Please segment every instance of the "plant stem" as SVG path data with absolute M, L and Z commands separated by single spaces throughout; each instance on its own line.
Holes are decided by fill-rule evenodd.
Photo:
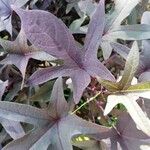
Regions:
M 90 102 L 96 99 L 101 93 L 102 92 L 98 92 L 94 97 L 92 97 L 89 99 L 79 107 L 74 111 L 70 114 L 74 114 L 84 106 Z

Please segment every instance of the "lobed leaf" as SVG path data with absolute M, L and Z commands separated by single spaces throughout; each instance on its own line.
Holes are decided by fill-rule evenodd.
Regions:
M 98 77 L 97 78 L 98 82 L 107 89 L 111 92 L 119 91 L 119 87 L 118 83 L 113 82 L 108 80 L 103 80 Z
M 130 85 L 131 82 L 133 78 L 135 73 L 137 70 L 139 63 L 139 51 L 138 46 L 136 42 L 134 42 L 131 50 L 127 58 L 124 71 L 122 78 L 119 82 L 120 89 L 123 89 Z
M 105 2 L 104 0 L 100 0 L 99 4 L 96 10 L 96 11 L 92 17 L 92 18 L 88 26 L 88 30 L 86 35 L 84 47 L 85 55 L 85 59 L 89 59 L 90 57 L 95 58 L 97 58 L 97 52 L 99 45 L 100 45 L 103 32 L 105 25 Z
M 64 23 L 52 14 L 48 12 L 39 10 L 33 10 L 27 11 L 29 10 L 23 10 L 16 7 L 13 7 L 13 8 L 17 13 L 21 19 L 22 23 L 22 27 L 31 43 L 40 49 L 41 49 L 54 56 L 61 59 L 69 59 L 69 57 L 73 59 L 71 60 L 77 61 L 75 56 L 77 55 L 77 48 L 73 37 L 66 26 L 65 27 Z
M 150 82 L 141 82 L 143 83 L 139 83 L 135 85 L 131 85 L 128 89 L 125 90 L 128 92 L 139 92 L 150 91 Z
M 80 118 L 73 114 L 70 114 L 69 111 L 70 111 L 69 106 L 64 98 L 62 84 L 62 79 L 60 78 L 56 80 L 51 96 L 50 101 L 49 108 L 44 112 L 41 110 L 33 107 L 19 104 L 19 107 L 17 107 L 20 111 L 20 107 L 22 107 L 21 109 L 22 117 L 17 117 L 18 120 L 35 124 L 36 127 L 38 125 L 40 121 L 44 121 L 42 125 L 42 126 L 30 131 L 30 132 L 23 137 L 19 139 L 13 141 L 4 147 L 4 150 L 7 150 L 12 149 L 10 150 L 20 149 L 20 148 L 24 150 L 35 149 L 39 150 L 41 149 L 45 150 L 49 148 L 49 149 L 56 150 L 72 150 L 71 138 L 75 136 L 81 135 L 85 135 L 89 136 L 93 138 L 99 138 L 97 137 L 98 135 L 100 139 L 106 138 L 110 135 L 111 129 L 98 125 L 92 123 L 84 120 Z M 26 112 L 24 111 L 23 107 L 26 108 Z M 13 112 L 14 118 L 16 117 Z M 36 118 L 35 117 L 35 111 L 36 113 Z M 48 116 L 45 114 L 49 114 Z M 39 119 L 37 120 L 35 119 L 37 118 Z M 51 118 L 50 116 L 51 113 Z
M 85 41 L 85 48 L 82 50 L 76 47 L 75 42 L 71 34 L 67 28 L 62 21 L 57 19 L 53 14 L 46 12 L 37 10 L 27 11 L 13 7 L 16 12 L 17 12 L 21 19 L 23 28 L 29 39 L 32 44 L 41 49 L 58 58 L 63 60 L 64 64 L 61 66 L 52 67 L 43 69 L 36 72 L 29 78 L 28 84 L 33 85 L 40 84 L 45 82 L 51 79 L 56 78 L 60 76 L 64 76 L 71 77 L 73 84 L 73 90 L 74 94 L 73 96 L 75 103 L 78 103 L 81 97 L 83 92 L 90 82 L 90 76 L 94 77 L 97 75 L 102 78 L 110 80 L 114 80 L 114 76 L 110 72 L 97 58 L 98 43 L 101 38 L 102 34 L 97 34 L 97 32 L 102 32 L 101 28 L 104 22 L 101 23 L 97 18 L 101 17 L 101 11 L 104 15 L 104 2 L 105 1 L 101 0 L 97 9 L 91 20 L 87 37 Z M 89 43 L 91 40 L 95 42 L 94 45 Z M 94 25 L 96 28 L 91 27 Z M 90 54 L 90 60 L 89 56 Z M 80 74 L 80 79 L 79 77 Z
M 110 148 L 112 150 L 146 150 L 142 147 L 146 146 L 149 147 L 150 140 L 149 136 L 146 135 L 139 130 L 137 129 L 136 125 L 132 119 L 127 113 L 122 113 L 119 118 L 115 129 L 114 130 L 115 134 L 117 131 L 117 134 L 113 136 L 110 140 L 111 144 Z M 107 143 L 108 147 L 110 144 L 108 143 Z
M 29 59 L 32 58 L 40 60 L 54 60 L 55 58 L 42 51 L 39 49 L 38 49 L 33 45 L 29 46 L 27 43 L 27 39 L 25 34 L 23 30 L 24 29 L 22 29 L 19 34 L 15 41 L 11 41 L 0 39 L 0 44 L 4 49 L 5 51 L 9 53 L 6 58 L 1 61 L 0 63 L 3 64 L 13 64 L 21 71 L 23 78 L 23 83 L 24 81 L 26 68 L 28 63 Z
M 11 102 L 0 101 L 0 117 L 6 119 L 14 121 L 30 123 L 30 124 L 39 125 L 37 126 L 42 125 L 43 125 L 47 123 L 50 118 L 51 120 L 51 118 L 45 111 L 28 105 L 22 104 Z
M 150 125 L 150 121 L 137 103 L 136 101 L 138 97 L 132 94 L 133 95 L 112 95 L 108 96 L 106 107 L 104 113 L 104 115 L 107 115 L 112 109 L 114 107 L 118 104 L 120 103 L 124 105 L 132 118 L 140 130 L 142 130 L 145 134 L 150 135 L 150 131 L 149 127 Z

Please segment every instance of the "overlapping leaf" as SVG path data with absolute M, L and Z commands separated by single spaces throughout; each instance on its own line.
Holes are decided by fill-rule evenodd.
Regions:
M 23 28 L 28 38 L 32 44 L 39 48 L 44 50 L 48 53 L 60 59 L 64 59 L 64 65 L 60 66 L 52 67 L 40 70 L 34 73 L 30 78 L 28 83 L 31 85 L 39 84 L 51 79 L 61 76 L 70 76 L 72 80 L 73 84 L 74 99 L 75 103 L 78 103 L 81 97 L 84 90 L 90 82 L 90 76 L 95 76 L 97 75 L 104 79 L 113 80 L 115 79 L 108 70 L 97 58 L 97 52 L 99 44 L 101 41 L 102 33 L 104 26 L 104 0 L 101 0 L 97 9 L 90 23 L 87 36 L 86 37 L 84 48 L 81 50 L 75 45 L 75 41 L 65 25 L 64 25 L 62 21 L 57 18 L 53 15 L 47 12 L 36 10 L 38 11 L 27 11 L 17 8 L 13 8 L 18 14 L 21 18 Z
M 73 22 L 71 27 L 74 32 L 87 33 L 84 46 L 79 45 L 82 49 L 76 46 L 76 42 L 62 21 L 50 13 L 38 10 L 33 10 L 36 2 L 38 8 L 42 9 L 52 10 L 50 5 L 51 0 L 44 0 L 40 1 L 36 0 L 32 1 L 6 0 L 8 1 L 0 0 L 0 15 L 3 15 L 0 22 L 0 31 L 4 29 L 5 24 L 9 20 L 7 31 L 11 32 L 11 6 L 21 18 L 21 30 L 15 41 L 8 41 L 1 39 L 0 43 L 8 55 L 0 53 L 1 63 L 16 65 L 20 70 L 24 80 L 27 63 L 30 58 L 42 60 L 50 60 L 54 57 L 59 59 L 52 63 L 53 67 L 42 69 L 33 74 L 28 81 L 28 85 L 35 85 L 47 82 L 39 87 L 27 87 L 19 92 L 18 80 L 22 80 L 19 73 L 19 79 L 10 80 L 10 78 L 14 78 L 8 72 L 9 68 L 15 66 L 9 65 L 5 72 L 1 69 L 0 76 L 3 81 L 9 80 L 8 90 L 3 95 L 7 82 L 0 83 L 0 97 L 5 101 L 0 101 L 0 122 L 4 128 L 14 141 L 9 142 L 4 140 L 0 147 L 1 150 L 3 144 L 9 144 L 2 149 L 7 150 L 14 150 L 18 149 L 29 150 L 37 149 L 60 150 L 72 150 L 74 145 L 82 149 L 93 150 L 103 149 L 118 150 L 145 150 L 150 148 L 150 121 L 147 114 L 147 109 L 140 103 L 144 101 L 141 97 L 147 98 L 148 102 L 150 98 L 150 83 L 148 82 L 133 84 L 134 75 L 137 71 L 140 76 L 139 80 L 144 81 L 149 79 L 149 40 L 144 40 L 150 38 L 149 12 L 144 13 L 142 20 L 142 24 L 137 24 L 137 18 L 140 19 L 142 8 L 136 7 L 140 0 L 118 0 L 106 2 L 104 7 L 105 0 L 100 0 L 100 2 L 89 0 L 65 0 L 69 3 L 66 12 L 73 7 L 81 18 Z M 73 103 L 67 103 L 64 97 L 61 78 L 57 80 L 52 91 L 53 81 L 45 82 L 60 76 L 67 77 L 72 80 L 71 89 L 75 103 L 78 103 L 83 94 L 83 101 L 98 90 L 101 90 L 102 94 L 98 100 L 94 102 L 100 109 L 100 113 L 96 111 L 96 117 L 92 115 L 94 106 L 89 103 L 89 107 L 82 107 L 90 101 L 91 99 L 83 104 L 79 103 L 76 110 L 72 113 L 70 107 L 72 108 Z M 97 58 L 97 54 L 100 45 L 102 49 L 104 58 L 106 59 L 111 55 L 112 48 L 127 60 L 122 78 L 116 82 L 111 74 Z M 65 17 L 59 14 L 64 7 L 60 4 L 67 4 L 62 0 L 60 1 L 53 1 L 52 7 L 56 7 L 54 14 L 63 17 L 64 21 L 74 19 L 74 10 Z M 143 48 L 139 58 L 139 52 L 137 43 L 134 43 L 131 50 L 123 45 L 116 42 L 117 39 L 128 40 L 141 40 Z M 41 108 L 38 108 L 28 105 L 11 102 L 5 102 L 11 93 L 12 88 L 18 90 L 12 95 L 13 101 L 21 102 L 27 98 L 29 103 Z M 77 109 L 81 116 L 94 119 L 94 123 L 98 121 L 103 125 L 108 123 L 112 128 L 103 127 L 84 120 L 75 115 Z M 110 116 L 102 116 L 101 112 L 105 103 L 101 98 L 107 98 L 107 101 L 104 113 L 106 115 L 115 107 Z M 14 33 L 19 30 L 18 24 L 18 18 L 14 12 L 13 24 L 15 28 Z M 73 142 L 74 137 L 85 137 L 86 142 L 78 143 Z M 112 59 L 119 58 L 115 53 L 105 64 L 112 68 Z M 129 22 L 129 18 L 125 19 L 129 14 L 134 15 L 139 9 L 139 14 Z M 30 11 L 21 9 L 28 1 Z M 90 77 L 97 77 L 101 85 L 97 85 L 96 81 Z M 83 23 L 87 23 L 87 16 L 91 17 L 88 25 L 82 26 Z M 111 70 L 118 74 L 118 66 L 115 66 L 115 71 L 113 67 Z M 92 111 L 92 113 L 84 116 L 84 108 L 88 112 Z M 126 110 L 120 103 L 124 105 L 128 112 L 122 115 L 121 112 Z M 30 126 L 34 128 L 28 129 L 28 134 L 23 131 Z M 145 5 L 148 1 L 146 0 L 139 4 Z M 130 42 L 124 41 L 130 48 Z M 83 92 L 90 82 L 90 84 L 84 94 Z M 24 130 L 19 122 L 23 122 Z M 116 119 L 116 112 L 120 116 Z M 111 5 L 114 1 L 114 8 Z M 5 35 L 5 30 L 1 36 Z M 49 5 L 41 5 L 47 3 Z M 98 56 L 102 56 L 99 52 Z M 33 125 L 25 125 L 29 123 Z M 105 141 L 107 145 L 103 144 Z M 65 93 L 69 91 L 65 90 Z
M 120 1 L 121 0 L 115 0 L 115 7 L 113 13 L 110 15 L 108 15 L 107 23 L 106 28 L 108 30 L 113 29 L 111 28 L 119 26 L 126 17 L 129 16 L 129 15 L 133 9 L 140 1 L 141 0 L 126 0 L 128 1 L 124 0 Z
M 14 150 L 18 149 L 27 150 L 32 149 L 41 150 L 41 149 L 45 150 L 49 148 L 49 149 L 54 150 L 72 150 L 71 138 L 78 135 L 82 134 L 97 138 L 97 134 L 99 134 L 100 139 L 106 138 L 110 135 L 111 131 L 111 129 L 91 123 L 80 118 L 73 114 L 70 114 L 69 111 L 70 110 L 69 106 L 64 98 L 61 78 L 59 78 L 55 83 L 51 97 L 49 106 L 47 110 L 41 110 L 31 106 L 20 104 L 4 102 L 1 102 L 0 109 L 0 115 L 4 118 L 8 118 L 12 120 L 15 120 L 30 123 L 35 125 L 36 126 L 40 125 L 39 126 L 39 127 L 31 131 L 23 137 L 17 140 L 15 140 L 10 143 L 3 148 L 5 150 L 10 150 L 8 149 Z
M 15 41 L 11 41 L 0 39 L 0 44 L 8 54 L 6 58 L 0 62 L 2 64 L 13 64 L 21 71 L 24 81 L 25 75 L 25 73 L 28 62 L 30 58 L 32 58 L 40 60 L 54 60 L 54 57 L 53 57 L 49 55 L 45 52 L 38 49 L 34 46 L 33 45 L 29 46 L 27 43 L 26 35 L 25 35 L 23 30 L 21 30 L 18 36 Z
M 128 114 L 124 113 L 119 117 L 118 122 L 115 128 L 112 133 L 112 135 L 110 139 L 104 140 L 104 141 L 106 144 L 106 148 L 112 150 L 146 150 L 146 149 L 148 150 L 150 145 L 150 137 L 144 134 L 138 129 L 137 129 L 136 125 L 133 121 L 132 119 Z
M 11 5 L 16 5 L 14 6 L 20 7 L 24 6 L 29 0 L 0 0 L 0 17 L 3 23 L 5 29 L 12 34 L 12 26 L 11 21 L 12 15 L 11 17 L 12 12 Z
M 23 129 L 21 125 L 20 124 L 20 123 L 13 121 L 8 120 L 0 117 L 0 122 L 8 134 L 14 139 L 16 139 L 21 137 L 25 134 Z M 8 81 L 4 82 L 0 81 L 0 99 L 1 99 L 6 87 L 7 85 L 8 87 Z
M 94 11 L 95 11 L 96 6 L 97 8 L 97 3 L 93 2 L 95 1 L 88 0 L 84 1 L 80 0 L 73 0 L 69 1 L 71 0 L 66 0 L 68 3 L 66 11 L 66 14 L 67 12 L 68 14 L 73 7 L 81 18 L 82 18 L 83 15 L 86 15 L 91 17 L 92 16 Z
M 140 129 L 148 135 L 150 135 L 150 121 L 137 103 L 136 100 L 140 97 L 150 98 L 149 96 L 150 92 L 149 85 L 150 83 L 147 83 L 143 84 L 143 83 L 135 85 L 131 85 L 131 82 L 138 67 L 139 61 L 139 50 L 137 44 L 138 43 L 134 43 L 132 48 L 127 58 L 127 61 L 125 67 L 124 73 L 121 80 L 117 83 L 112 83 L 111 89 L 112 87 L 113 89 L 113 93 L 109 95 L 107 99 L 107 103 L 105 108 L 104 115 L 107 115 L 117 104 L 121 103 L 124 105 L 131 116 L 132 118 Z M 104 82 L 104 81 L 100 83 L 102 84 L 105 83 L 104 86 L 109 89 L 110 89 L 110 86 L 111 82 Z M 116 88 L 117 86 L 117 90 Z
M 109 44 L 111 43 L 109 42 L 113 42 L 116 40 L 114 39 L 132 40 L 138 40 L 149 39 L 150 26 L 134 24 L 135 25 L 120 25 L 125 18 L 130 15 L 130 14 L 135 7 L 140 1 L 140 0 L 127 0 L 119 1 L 121 0 L 116 0 L 115 3 L 115 8 L 112 14 L 108 15 L 107 18 L 105 29 L 105 33 L 103 37 L 103 40 L 107 42 L 109 46 L 109 48 L 108 50 L 103 47 L 102 46 L 104 54 L 105 53 L 107 59 L 110 55 L 112 51 Z
M 149 58 L 150 54 L 149 56 L 150 48 L 149 50 L 150 41 L 148 40 L 142 40 L 142 52 L 140 54 L 140 62 L 139 67 L 137 73 L 139 77 L 139 81 L 141 82 L 142 81 L 150 81 L 149 78 L 150 73 L 149 72 L 149 67 L 150 63 Z M 111 43 L 111 45 L 117 53 L 121 55 L 124 59 L 126 59 L 129 52 L 129 49 L 123 45 L 116 43 Z M 141 20 L 142 25 L 140 26 L 145 26 L 150 25 L 150 13 L 148 12 L 144 12 Z M 142 35 L 142 33 L 138 33 L 140 34 L 141 37 Z M 144 31 L 147 28 L 143 28 Z
M 128 25 L 121 25 L 122 21 L 128 16 L 129 16 L 133 9 L 137 6 L 140 1 L 141 0 L 125 0 L 121 1 L 119 0 L 115 0 L 115 7 L 113 12 L 106 15 L 106 20 L 105 27 L 103 33 L 102 41 L 101 46 L 103 51 L 103 55 L 105 59 L 108 59 L 112 51 L 112 49 L 110 43 L 110 42 L 114 42 L 117 40 L 115 39 L 132 40 L 138 40 L 149 39 L 150 27 L 149 25 L 142 25 L 138 24 Z M 73 32 L 80 33 L 86 33 L 87 31 L 87 26 L 80 26 L 80 28 L 75 26 L 75 30 L 74 30 L 71 28 Z M 81 17 L 80 21 L 84 20 Z M 82 22 L 81 23 L 82 25 Z
M 149 67 L 150 63 L 149 58 L 150 54 L 150 50 L 149 45 L 150 47 L 150 41 L 148 40 L 143 40 L 142 43 L 142 47 L 143 49 L 141 53 L 141 68 L 139 68 L 139 72 L 142 73 L 139 77 L 139 81 L 150 81 L 149 75 L 150 75 L 149 69 L 150 69 Z M 142 17 L 141 22 L 142 24 L 146 24 L 150 25 L 150 13 L 148 12 L 144 12 Z

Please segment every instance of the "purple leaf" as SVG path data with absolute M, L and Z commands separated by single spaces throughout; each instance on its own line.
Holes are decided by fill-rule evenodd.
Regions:
M 116 52 L 126 60 L 128 55 L 130 51 L 130 49 L 124 45 L 114 42 L 111 42 L 111 45 L 115 52 Z
M 72 150 L 71 138 L 75 136 L 77 136 L 81 134 L 87 135 L 94 138 L 97 138 L 97 133 L 100 137 L 100 139 L 106 138 L 110 135 L 111 131 L 111 129 L 98 125 L 92 123 L 84 120 L 73 114 L 70 114 L 69 111 L 70 110 L 69 106 L 64 98 L 63 90 L 62 85 L 62 80 L 60 77 L 56 82 L 54 86 L 52 94 L 47 112 L 53 119 L 49 119 L 48 123 L 34 130 L 30 131 L 30 133 L 21 138 L 17 140 L 15 140 L 8 144 L 4 149 L 5 150 L 9 150 L 9 149 L 13 150 L 20 149 L 24 150 L 35 149 L 44 149 L 46 150 L 48 147 L 53 150 Z M 28 111 L 28 114 L 20 109 L 20 112 L 22 112 L 22 116 L 26 116 L 26 118 L 32 118 L 32 113 L 35 109 L 34 107 L 28 106 L 23 106 L 26 107 Z M 45 120 L 45 116 L 40 117 L 42 121 L 42 118 Z M 8 116 L 4 116 L 2 117 L 6 117 Z M 11 105 L 13 104 L 8 104 Z
M 0 44 L 8 54 L 6 58 L 0 62 L 2 64 L 14 64 L 21 72 L 23 77 L 23 81 L 24 81 L 26 68 L 29 60 L 30 58 L 34 58 L 40 60 L 52 60 L 55 58 L 38 49 L 34 46 L 33 45 L 29 46 L 27 43 L 26 35 L 25 35 L 23 30 L 21 30 L 18 36 L 15 41 L 9 41 L 1 39 L 0 40 Z
M 2 125 L 6 131 L 13 139 L 17 139 L 22 137 L 26 134 L 25 133 L 20 123 L 15 121 L 11 121 L 6 119 L 4 119 L 0 117 L 0 121 Z
M 143 73 L 141 73 L 138 79 L 139 82 L 143 82 L 150 81 L 150 70 L 146 70 L 148 71 L 143 71 Z M 141 71 L 141 70 L 140 69 L 140 71 Z
M 48 12 L 39 10 L 26 11 L 18 8 L 14 8 L 14 9 L 18 14 L 21 17 L 22 23 L 23 28 L 27 36 L 27 37 L 30 41 L 33 44 L 37 47 L 44 50 L 50 54 L 57 57 L 57 58 L 66 59 L 70 57 L 71 58 L 74 60 L 77 52 L 77 47 L 75 46 L 75 42 L 72 35 L 71 34 L 68 29 L 61 20 L 60 20 L 52 14 Z
M 21 7 L 25 5 L 29 0 L 0 0 L 0 17 L 4 24 L 7 31 L 11 34 L 12 34 L 12 26 L 11 21 L 12 15 L 11 17 L 12 12 L 11 5 L 15 5 L 17 7 Z
M 0 101 L 2 97 L 6 87 L 8 85 L 8 81 L 3 82 L 3 81 L 0 80 Z
M 18 122 L 12 121 L 5 119 L 4 119 L 0 117 L 0 122 L 8 134 L 14 139 L 16 139 L 21 137 L 25 135 L 25 134 L 22 127 Z M 7 85 L 8 85 L 8 81 L 2 82 L 1 80 L 0 83 L 0 100 L 4 92 Z
M 106 0 L 101 0 L 96 10 L 96 11 L 92 17 L 92 18 L 88 26 L 88 30 L 85 40 L 84 50 L 85 54 L 83 55 L 85 55 L 85 59 L 90 59 L 88 58 L 92 57 L 92 59 L 97 58 L 97 52 L 99 45 L 100 45 L 103 32 L 105 25 L 105 3 L 104 1 Z
M 150 40 L 143 40 L 142 43 L 142 50 L 140 59 L 141 61 L 141 66 L 140 64 L 138 72 L 139 78 L 140 83 L 142 81 L 150 81 L 149 75 L 149 71 L 150 67 L 149 68 L 150 62 L 149 58 L 150 56 Z M 143 24 L 150 25 L 150 14 L 147 10 L 147 12 L 144 12 L 142 17 L 141 22 Z
M 143 45 L 143 48 L 141 54 L 140 52 L 140 57 L 138 69 L 136 73 L 139 77 L 138 80 L 139 82 L 146 81 L 150 81 L 149 76 L 149 67 L 148 67 L 150 63 L 149 60 L 149 40 L 144 40 L 142 41 Z M 115 52 L 116 52 L 126 60 L 130 50 L 129 48 L 123 45 L 118 43 L 112 42 L 111 45 Z
M 46 112 L 46 111 L 40 109 L 27 105 L 17 103 L 2 101 L 0 101 L 0 117 L 6 119 L 19 122 L 26 122 L 31 124 L 35 124 L 37 126 L 45 125 L 48 121 L 50 118 L 51 120 L 51 116 L 49 116 Z
M 42 5 L 40 7 L 41 10 L 44 10 L 49 7 L 49 6 L 52 2 L 53 1 L 55 0 L 43 0 Z
M 147 145 L 145 146 L 149 145 L 150 141 L 150 137 L 149 137 L 142 132 L 143 131 L 138 130 L 135 124 L 131 118 L 127 113 L 123 113 L 119 118 L 117 125 L 112 134 L 113 135 L 111 139 L 110 137 L 111 145 L 109 148 L 112 150 L 140 150 L 142 146 Z M 108 142 L 107 145 L 109 145 Z
M 90 82 L 90 76 L 96 77 L 96 75 L 102 78 L 110 80 L 114 80 L 114 76 L 110 72 L 97 58 L 97 52 L 99 44 L 101 40 L 102 35 L 102 31 L 104 27 L 104 19 L 100 20 L 100 18 L 104 13 L 104 2 L 105 1 L 101 0 L 97 9 L 90 24 L 88 33 L 85 41 L 85 45 L 84 49 L 80 49 L 75 45 L 75 41 L 68 29 L 61 20 L 57 18 L 52 14 L 47 12 L 36 10 L 31 11 L 27 11 L 14 7 L 14 10 L 17 12 L 21 19 L 23 28 L 29 40 L 33 44 L 37 47 L 46 51 L 51 55 L 64 60 L 64 66 L 60 67 L 47 68 L 36 72 L 32 75 L 28 82 L 31 85 L 36 85 L 47 81 L 54 78 L 61 76 L 69 76 L 73 79 L 74 99 L 75 103 L 78 103 L 84 90 Z

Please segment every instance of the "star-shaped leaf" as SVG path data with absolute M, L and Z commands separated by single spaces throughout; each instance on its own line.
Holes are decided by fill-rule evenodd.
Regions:
M 119 1 L 121 0 L 115 0 L 114 2 L 115 4 L 114 11 L 106 16 L 106 23 L 104 32 L 103 39 L 104 44 L 102 44 L 102 48 L 103 50 L 104 56 L 106 59 L 109 58 L 110 55 L 112 51 L 112 49 L 110 45 L 111 42 L 115 42 L 116 39 L 131 40 L 138 40 L 149 39 L 150 26 L 148 25 L 133 24 L 131 25 L 121 25 L 122 21 L 128 17 L 133 10 L 140 2 L 140 0 L 125 0 Z
M 101 84 L 105 86 L 108 90 L 112 91 L 112 94 L 109 95 L 107 99 L 107 103 L 104 111 L 104 115 L 107 115 L 116 105 L 120 103 L 124 105 L 131 116 L 132 118 L 140 129 L 148 135 L 150 135 L 150 130 L 149 125 L 150 127 L 150 121 L 146 115 L 142 110 L 136 101 L 139 97 L 141 97 L 150 98 L 150 83 L 142 83 L 134 85 L 131 85 L 131 82 L 138 67 L 139 61 L 139 50 L 137 44 L 138 43 L 134 43 L 132 48 L 128 56 L 126 61 L 125 68 L 122 78 L 119 82 L 115 83 L 110 81 L 102 81 L 102 82 L 99 80 Z
M 139 66 L 137 71 L 137 75 L 140 77 L 138 79 L 140 82 L 145 81 L 150 81 L 149 75 L 150 75 L 149 67 L 150 63 L 149 58 L 150 54 L 150 50 L 149 48 L 150 44 L 150 40 L 142 40 L 142 50 L 140 54 L 140 59 Z M 126 59 L 129 52 L 129 48 L 125 47 L 125 46 L 118 43 L 111 43 L 112 49 L 113 47 L 115 51 L 125 59 Z M 147 10 L 147 12 L 144 12 L 142 18 L 141 17 L 141 22 L 142 26 L 145 26 L 150 25 L 150 14 Z M 141 33 L 140 35 L 142 35 Z
M 28 63 L 29 59 L 32 58 L 40 60 L 54 60 L 54 57 L 53 57 L 49 55 L 45 52 L 38 49 L 33 45 L 29 46 L 27 43 L 26 35 L 25 34 L 23 30 L 21 30 L 18 36 L 15 41 L 11 41 L 0 39 L 0 44 L 8 54 L 6 58 L 0 62 L 2 64 L 14 64 L 21 72 L 23 77 L 23 81 L 24 81 L 26 68 Z
M 70 108 L 66 101 L 64 97 L 61 78 L 59 78 L 56 82 L 54 86 L 50 100 L 49 106 L 46 110 L 42 110 L 34 107 L 22 104 L 13 103 L 7 102 L 0 102 L 0 115 L 1 117 L 13 120 L 30 123 L 33 124 L 38 127 L 32 130 L 27 134 L 23 137 L 17 140 L 15 140 L 10 143 L 4 148 L 2 149 L 6 150 L 10 150 L 9 149 L 13 150 L 20 149 L 24 150 L 35 149 L 39 150 L 41 149 L 46 150 L 49 146 L 49 149 L 56 150 L 72 150 L 71 138 L 75 136 L 82 134 L 97 138 L 97 133 L 99 133 L 101 139 L 105 138 L 109 138 L 108 137 L 112 129 L 97 125 L 84 120 L 73 114 L 69 113 L 70 109 Z
M 112 48 L 110 44 L 111 42 L 115 42 L 117 40 L 115 39 L 132 40 L 138 40 L 149 39 L 150 37 L 150 26 L 148 25 L 135 24 L 129 25 L 121 25 L 121 24 L 125 18 L 129 16 L 131 12 L 133 12 L 135 7 L 140 3 L 140 0 L 125 0 L 119 1 L 121 0 L 115 0 L 114 3 L 114 10 L 113 7 L 109 14 L 108 12 L 108 14 L 105 15 L 106 20 L 105 27 L 103 31 L 102 42 L 100 46 L 101 46 L 103 53 L 103 55 L 104 59 L 108 59 L 110 57 L 112 50 Z M 87 33 L 87 29 L 88 27 L 87 25 L 83 26 L 81 26 L 83 20 L 81 16 L 81 19 L 76 20 L 72 23 L 76 23 L 77 20 L 79 22 L 77 22 L 79 26 L 73 26 L 75 27 L 74 30 L 71 28 L 74 34 L 75 33 Z
M 150 137 L 141 132 L 138 128 L 137 130 L 136 124 L 133 121 L 131 117 L 126 113 L 123 113 L 119 118 L 116 126 L 113 131 L 110 139 L 102 140 L 107 144 L 106 147 L 107 149 L 116 150 L 148 150 L 150 145 Z
M 97 52 L 101 39 L 105 21 L 103 16 L 105 12 L 104 7 L 104 0 L 101 0 L 97 9 L 89 25 L 89 27 L 85 42 L 84 48 L 81 50 L 75 45 L 75 41 L 67 28 L 62 21 L 57 18 L 52 14 L 47 12 L 38 10 L 28 11 L 23 10 L 18 8 L 13 8 L 18 14 L 21 18 L 23 28 L 30 42 L 39 48 L 44 50 L 55 57 L 59 58 L 64 60 L 64 65 L 62 66 L 52 67 L 40 70 L 34 73 L 30 78 L 28 82 L 31 86 L 32 85 L 40 84 L 49 80 L 61 76 L 70 76 L 72 80 L 73 84 L 74 98 L 75 103 L 78 103 L 81 97 L 84 90 L 90 82 L 90 76 L 94 76 L 99 75 L 102 79 L 114 80 L 113 75 L 109 71 L 97 58 Z

